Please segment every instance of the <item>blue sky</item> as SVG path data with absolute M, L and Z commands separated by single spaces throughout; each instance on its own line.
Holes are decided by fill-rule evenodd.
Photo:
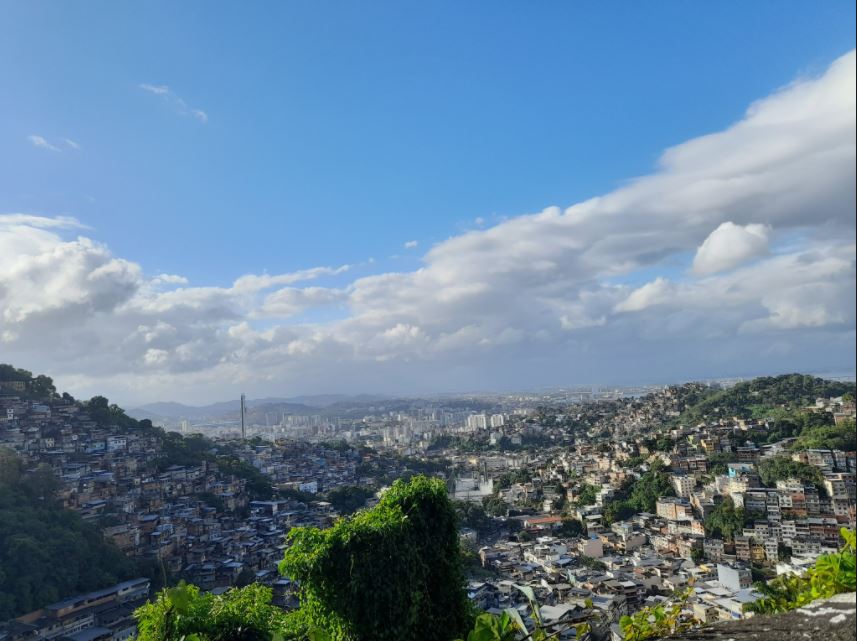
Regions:
M 315 278 L 313 285 L 345 289 L 364 276 L 412 272 L 430 263 L 425 252 L 434 245 L 554 206 L 567 207 L 626 186 L 636 177 L 656 173 L 664 150 L 740 122 L 751 104 L 802 78 L 816 78 L 855 46 L 854 2 L 564 3 L 269 2 L 265 3 L 185 2 L 92 2 L 6 2 L 0 5 L 0 214 L 73 217 L 86 228 L 57 232 L 67 241 L 81 234 L 108 248 L 110 255 L 138 266 L 143 280 L 162 273 L 179 275 L 195 287 L 229 287 L 241 274 L 283 274 L 319 266 L 350 265 L 349 271 Z M 601 281 L 637 287 L 659 276 L 676 279 L 688 268 L 704 235 L 693 243 L 664 249 L 660 259 L 601 276 Z M 345 306 L 306 307 L 283 323 L 320 323 L 357 316 L 353 299 Z M 279 326 L 281 320 L 246 310 L 234 313 L 258 330 Z M 772 251 L 786 238 L 807 238 L 805 226 L 770 235 Z M 93 381 L 98 369 L 77 372 L 62 366 L 71 381 Z M 314 292 L 329 301 L 336 294 Z
M 7 98 L 0 103 L 0 210 L 75 215 L 117 253 L 152 269 L 184 274 L 198 283 L 223 284 L 246 271 L 287 271 L 317 264 L 386 261 L 412 239 L 426 246 L 485 220 L 567 205 L 603 192 L 652 169 L 662 149 L 736 121 L 749 103 L 806 72 L 817 72 L 854 45 L 854 2 L 652 3 L 420 3 L 411 2 L 229 3 L 6 2 L 0 33 L 0 71 Z M 206 125 L 139 89 L 140 84 L 164 85 L 209 116 Z M 81 144 L 79 153 L 47 156 L 27 143 L 32 132 L 51 140 L 67 137 Z

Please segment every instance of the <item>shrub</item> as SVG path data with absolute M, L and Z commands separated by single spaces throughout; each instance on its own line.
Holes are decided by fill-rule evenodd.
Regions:
M 620 626 L 624 635 L 625 641 L 643 641 L 647 639 L 654 639 L 690 629 L 699 623 L 694 618 L 683 616 L 683 609 L 692 591 L 691 588 L 680 593 L 677 599 L 672 602 L 644 608 L 630 616 L 623 616 L 620 620 Z
M 276 638 L 294 638 L 289 632 L 288 615 L 278 607 L 271 605 L 271 592 L 269 588 L 256 584 L 241 588 L 234 588 L 218 596 L 200 592 L 196 586 L 181 583 L 178 587 L 162 590 L 154 601 L 147 603 L 136 610 L 140 636 L 138 641 L 270 641 Z

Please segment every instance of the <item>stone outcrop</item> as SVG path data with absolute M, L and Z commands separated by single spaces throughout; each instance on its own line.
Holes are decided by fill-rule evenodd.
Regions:
M 845 593 L 826 600 L 815 601 L 807 606 L 787 613 L 775 615 L 758 615 L 745 620 L 718 623 L 670 637 L 668 639 L 690 641 L 796 641 L 800 640 L 843 641 L 854 641 L 857 622 L 855 615 L 855 593 Z

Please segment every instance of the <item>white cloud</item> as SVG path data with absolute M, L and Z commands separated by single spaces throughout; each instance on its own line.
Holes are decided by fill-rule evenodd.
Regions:
M 167 274 L 160 274 L 152 280 L 152 285 L 187 285 L 189 282 L 187 278 L 179 275 Z
M 347 290 L 318 287 L 305 287 L 303 288 L 283 288 L 266 296 L 258 312 L 258 316 L 290 317 L 309 309 L 318 308 L 336 303 L 345 301 L 347 297 Z
M 33 146 L 55 152 L 59 152 L 62 150 L 60 148 L 54 145 L 49 142 L 43 137 L 39 135 L 32 134 L 27 137 Z
M 761 256 L 768 252 L 768 238 L 770 229 L 764 225 L 752 224 L 741 226 L 728 221 L 721 224 L 709 235 L 698 249 L 693 262 L 693 272 L 702 275 L 710 274 L 730 269 L 753 258 Z
M 65 149 L 68 150 L 77 151 L 81 149 L 80 144 L 73 140 L 68 138 L 62 138 L 61 141 L 62 147 L 56 144 L 51 143 L 44 137 L 40 135 L 32 134 L 27 137 L 27 138 L 33 146 L 43 149 L 55 152 L 61 152 Z
M 113 256 L 105 246 L 87 238 L 66 239 L 76 221 L 22 215 L 0 216 L 0 328 L 5 359 L 54 374 L 82 390 L 115 393 L 144 400 L 174 396 L 180 385 L 185 400 L 218 398 L 234 391 L 237 384 L 266 393 L 333 390 L 404 392 L 575 382 L 663 380 L 731 372 L 819 367 L 853 367 L 855 334 L 855 174 L 854 52 L 840 58 L 819 78 L 805 79 L 753 104 L 739 122 L 720 132 L 694 139 L 665 151 L 657 170 L 612 192 L 563 209 L 552 207 L 449 238 L 426 251 L 419 270 L 370 274 L 341 283 L 349 268 L 325 266 L 279 274 L 246 274 L 227 286 L 196 286 L 172 276 L 145 277 L 141 267 Z M 328 322 L 294 320 L 296 315 L 334 305 L 345 312 Z M 768 252 L 771 238 L 789 238 L 789 246 Z
M 22 228 L 47 228 L 70 229 L 89 229 L 74 217 L 63 216 L 47 217 L 37 215 L 18 213 L 0 215 L 0 233 L 5 228 L 7 229 L 15 227 Z
M 666 278 L 658 277 L 653 281 L 642 286 L 632 292 L 627 298 L 616 305 L 616 311 L 621 312 L 631 312 L 640 311 L 649 307 L 667 302 L 670 298 L 673 291 L 673 286 Z
M 233 284 L 234 290 L 256 291 L 282 285 L 286 285 L 304 281 L 314 280 L 323 276 L 334 276 L 347 272 L 350 268 L 349 264 L 336 267 L 317 267 L 294 272 L 274 275 L 265 274 L 259 275 L 246 275 L 239 278 Z
M 166 96 L 170 94 L 170 90 L 168 86 L 164 85 L 153 85 L 145 83 L 139 85 L 140 88 L 147 92 L 162 96 Z
M 419 243 L 415 240 L 412 240 L 405 242 L 403 246 L 406 249 L 413 249 L 417 247 Z
M 203 124 L 208 123 L 208 114 L 201 109 L 189 105 L 183 98 L 179 96 L 166 85 L 155 85 L 147 83 L 142 83 L 138 87 L 147 92 L 160 97 L 166 103 L 178 114 L 184 116 L 190 116 L 196 119 Z

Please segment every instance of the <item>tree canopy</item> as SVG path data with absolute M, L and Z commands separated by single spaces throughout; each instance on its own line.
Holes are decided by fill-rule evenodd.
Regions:
M 464 577 L 461 565 L 456 515 L 442 481 L 415 476 L 409 483 L 398 481 L 384 494 L 376 507 L 339 521 L 330 529 L 296 528 L 291 531 L 281 571 L 301 584 L 301 618 L 308 626 L 322 629 L 335 641 L 390 641 L 404 639 L 416 641 L 445 641 L 463 633 L 470 622 L 469 606 L 464 589 Z
M 575 493 L 575 501 L 578 505 L 585 506 L 595 504 L 599 489 L 598 487 L 590 484 L 583 483 Z
M 712 393 L 697 402 L 688 405 L 681 417 L 681 422 L 693 424 L 701 421 L 706 417 L 732 417 L 749 418 L 764 415 L 774 408 L 783 406 L 804 407 L 813 403 L 818 398 L 835 397 L 854 392 L 856 384 L 826 380 L 808 375 L 794 374 L 772 377 L 762 377 L 739 383 L 730 388 Z
M 822 491 L 824 487 L 824 478 L 819 468 L 794 460 L 787 456 L 776 456 L 764 460 L 758 464 L 758 470 L 761 481 L 768 486 L 775 486 L 777 481 L 793 478 L 814 485 Z
M 636 513 L 645 512 L 653 513 L 656 509 L 657 498 L 675 495 L 675 491 L 669 477 L 663 472 L 661 464 L 655 464 L 652 468 L 641 476 L 638 480 L 626 483 L 616 494 L 614 498 L 605 505 L 604 513 L 605 519 L 609 522 L 613 522 L 627 518 Z
M 357 486 L 345 486 L 336 488 L 327 493 L 327 499 L 340 514 L 350 514 L 365 506 L 366 500 L 373 496 L 373 492 L 365 488 Z
M 847 451 L 857 451 L 857 428 L 853 419 L 843 421 L 837 425 L 818 425 L 804 429 L 793 444 L 793 449 L 837 449 Z
M 705 517 L 704 524 L 706 534 L 711 537 L 732 540 L 735 535 L 742 532 L 746 522 L 745 511 L 741 508 L 736 508 L 731 497 L 726 497 L 723 501 L 714 508 L 709 515 Z
M 138 619 L 139 641 L 171 641 L 182 639 L 189 641 L 270 641 L 277 638 L 296 638 L 296 633 L 290 634 L 290 618 L 284 610 L 271 604 L 271 589 L 258 584 L 232 589 L 219 596 L 201 592 L 196 586 L 181 584 L 177 587 L 162 590 L 154 601 L 149 602 L 137 609 L 134 616 Z

